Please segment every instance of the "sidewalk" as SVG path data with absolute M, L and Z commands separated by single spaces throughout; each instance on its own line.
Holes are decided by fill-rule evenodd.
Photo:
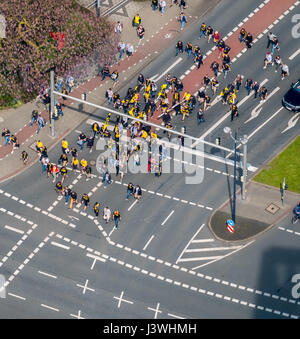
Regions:
M 0 183 L 20 173 L 38 160 L 38 156 L 33 147 L 38 138 L 46 145 L 48 150 L 55 146 L 64 137 L 82 123 L 95 109 L 85 105 L 84 109 L 77 103 L 73 103 L 69 100 L 65 100 L 64 116 L 55 122 L 55 137 L 51 138 L 49 122 L 49 113 L 44 108 L 39 109 L 34 102 L 28 103 L 16 109 L 2 110 L 0 112 L 1 132 L 5 126 L 17 137 L 20 147 L 12 153 L 12 145 L 4 146 L 4 138 L 1 138 L 0 155 Z M 114 22 L 119 19 L 124 24 L 121 38 L 125 43 L 130 42 L 135 46 L 135 53 L 130 57 L 124 57 L 119 64 L 111 67 L 111 70 L 117 69 L 120 75 L 118 83 L 114 90 L 124 87 L 129 79 L 133 78 L 161 52 L 165 48 L 165 44 L 175 44 L 180 34 L 180 24 L 176 19 L 179 13 L 179 6 L 168 7 L 163 17 L 158 11 L 153 12 L 149 2 L 146 2 L 129 2 L 127 11 L 130 17 L 122 20 L 116 14 L 112 15 L 109 19 Z M 105 102 L 105 93 L 107 89 L 113 85 L 111 80 L 101 81 L 101 76 L 97 76 L 92 78 L 78 88 L 74 88 L 71 95 L 77 98 L 81 98 L 82 93 L 87 93 L 87 100 L 100 105 Z M 185 30 L 195 22 L 197 21 L 198 17 L 193 15 L 195 13 L 204 13 L 221 0 L 217 0 L 211 1 L 208 5 L 206 1 L 202 0 L 197 2 L 191 1 L 187 2 L 189 6 L 185 11 L 188 21 L 185 27 Z M 143 24 L 145 28 L 145 41 L 137 48 L 138 39 L 136 34 L 136 30 L 131 25 L 132 18 L 138 11 L 141 16 Z M 37 128 L 36 124 L 31 127 L 29 125 L 31 117 L 31 113 L 33 109 L 38 109 L 47 122 L 46 127 L 42 128 L 38 136 L 36 133 Z M 29 155 L 29 160 L 26 168 L 18 157 L 24 149 Z
M 265 185 L 252 181 L 247 186 L 246 199 L 242 201 L 240 191 L 236 199 L 236 221 L 234 229 L 234 233 L 230 233 L 227 229 L 226 220 L 231 219 L 232 207 L 232 203 L 231 199 L 227 200 L 223 205 L 214 212 L 209 221 L 209 227 L 216 238 L 222 241 L 234 243 L 241 242 L 246 242 L 257 237 L 277 224 L 280 220 L 289 215 L 292 219 L 292 214 L 293 208 L 300 202 L 300 195 L 292 192 L 286 191 L 283 203 L 282 202 L 279 188 Z

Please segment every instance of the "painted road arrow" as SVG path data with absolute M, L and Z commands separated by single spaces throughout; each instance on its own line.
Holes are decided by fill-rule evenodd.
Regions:
M 296 114 L 295 113 L 295 117 L 294 115 L 288 122 L 288 126 L 280 133 L 283 133 L 292 128 L 296 125 L 300 117 L 300 112 Z
M 254 119 L 255 118 L 257 118 L 260 113 L 262 109 L 262 106 L 264 102 L 262 102 L 256 106 L 251 112 L 251 117 L 243 123 L 245 123 L 245 124 L 250 121 Z M 276 92 L 280 90 L 280 87 L 276 87 L 267 97 L 265 101 L 265 102 L 271 98 Z

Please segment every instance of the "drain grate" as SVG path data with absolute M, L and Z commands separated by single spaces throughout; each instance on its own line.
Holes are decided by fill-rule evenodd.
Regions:
M 265 209 L 265 210 L 274 215 L 274 214 L 281 208 L 276 205 L 272 203 Z

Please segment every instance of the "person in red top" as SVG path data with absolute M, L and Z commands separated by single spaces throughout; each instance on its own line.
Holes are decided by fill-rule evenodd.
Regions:
M 221 37 L 220 33 L 217 31 L 216 30 L 213 34 L 213 42 L 216 44 L 220 41 Z

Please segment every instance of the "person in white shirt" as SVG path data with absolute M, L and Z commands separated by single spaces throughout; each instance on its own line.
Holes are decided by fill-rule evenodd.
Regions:
M 282 80 L 289 75 L 289 68 L 286 64 L 282 64 L 281 73 L 281 80 Z
M 282 65 L 282 61 L 279 55 L 274 59 L 275 67 L 275 72 L 277 72 L 279 67 Z
M 118 44 L 118 49 L 120 54 L 119 55 L 119 59 L 120 61 L 125 51 L 126 46 L 124 42 L 120 41 Z
M 264 67 L 262 68 L 266 69 L 267 65 L 269 65 L 269 64 L 273 65 L 274 63 L 272 60 L 272 56 L 270 52 L 267 52 L 264 60 Z
M 118 21 L 115 26 L 115 32 L 120 35 L 123 29 L 123 24 L 119 21 Z
M 106 222 L 107 223 L 110 221 L 111 217 L 111 210 L 107 207 L 105 207 L 103 211 L 103 218 Z
M 126 52 L 128 56 L 131 56 L 133 54 L 134 50 L 133 45 L 128 43 L 126 46 Z
M 159 5 L 161 11 L 161 15 L 163 15 L 165 11 L 166 5 L 166 4 L 165 0 L 160 0 Z

